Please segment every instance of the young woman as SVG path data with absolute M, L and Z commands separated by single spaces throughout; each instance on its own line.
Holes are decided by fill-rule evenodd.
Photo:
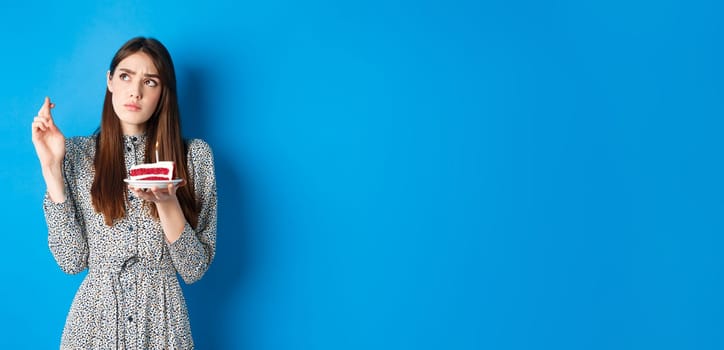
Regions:
M 107 76 L 107 88 L 99 129 L 93 136 L 65 138 L 54 122 L 50 111 L 54 106 L 47 97 L 32 124 L 32 138 L 47 188 L 43 204 L 49 233 L 49 249 L 62 270 L 73 275 L 88 268 L 88 273 L 80 286 L 69 311 L 61 340 L 61 348 L 86 349 L 193 349 L 188 313 L 176 273 L 188 284 L 202 278 L 214 257 L 216 236 L 217 202 L 213 157 L 209 145 L 200 139 L 184 141 L 181 137 L 175 73 L 171 58 L 166 48 L 158 40 L 138 37 L 126 42 L 113 57 Z M 145 189 L 124 184 L 130 167 L 137 164 L 154 162 L 160 160 L 175 162 L 175 176 L 183 180 L 180 185 Z

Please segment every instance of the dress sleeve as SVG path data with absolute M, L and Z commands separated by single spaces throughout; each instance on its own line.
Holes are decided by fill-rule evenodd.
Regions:
M 76 274 L 82 271 L 87 267 L 88 253 L 89 253 L 84 224 L 80 218 L 72 186 L 73 178 L 74 156 L 78 151 L 69 138 L 66 142 L 66 153 L 63 163 L 63 172 L 66 201 L 59 203 L 54 203 L 46 192 L 43 202 L 44 213 L 48 229 L 48 242 L 51 253 L 58 264 L 63 271 L 70 274 Z
M 193 180 L 195 193 L 200 203 L 200 210 L 197 227 L 195 229 L 187 222 L 181 235 L 176 241 L 168 244 L 171 258 L 176 269 L 186 284 L 192 284 L 201 278 L 209 268 L 215 254 L 217 223 L 217 195 L 213 155 L 209 145 L 201 140 L 193 140 L 189 146 L 189 154 L 188 159 L 189 171 L 193 173 Z

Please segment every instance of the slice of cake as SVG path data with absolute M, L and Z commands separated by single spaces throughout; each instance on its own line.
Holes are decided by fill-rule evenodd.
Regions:
M 174 161 L 160 161 L 162 162 L 140 164 L 132 166 L 129 172 L 129 179 L 133 181 L 170 181 L 173 179 L 174 171 Z

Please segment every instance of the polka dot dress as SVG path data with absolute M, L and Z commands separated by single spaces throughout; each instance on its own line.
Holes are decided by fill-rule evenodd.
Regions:
M 197 228 L 193 229 L 187 222 L 179 239 L 172 243 L 166 241 L 159 221 L 150 216 L 142 200 L 127 192 L 128 200 L 126 216 L 110 226 L 105 225 L 103 215 L 95 211 L 92 205 L 90 191 L 93 180 L 93 164 L 95 149 L 95 137 L 74 137 L 66 140 L 66 153 L 63 165 L 66 199 L 63 203 L 53 203 L 46 194 L 43 204 L 48 230 L 49 247 L 60 268 L 67 273 L 76 274 L 88 268 L 88 273 L 78 289 L 67 317 L 61 340 L 61 349 L 193 349 L 193 345 L 187 308 L 176 273 L 188 284 L 199 280 L 209 267 L 215 253 L 217 209 L 216 185 L 212 152 L 208 144 L 201 140 L 195 139 L 188 142 L 188 168 L 201 209 Z M 144 160 L 146 136 L 124 136 L 126 169 Z

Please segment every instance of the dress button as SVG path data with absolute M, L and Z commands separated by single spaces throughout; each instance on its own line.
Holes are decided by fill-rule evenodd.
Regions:
M 131 150 L 131 148 L 130 147 L 126 147 L 126 150 L 130 152 Z
M 137 141 L 137 137 L 133 136 L 132 138 L 132 142 L 133 140 L 134 142 Z

